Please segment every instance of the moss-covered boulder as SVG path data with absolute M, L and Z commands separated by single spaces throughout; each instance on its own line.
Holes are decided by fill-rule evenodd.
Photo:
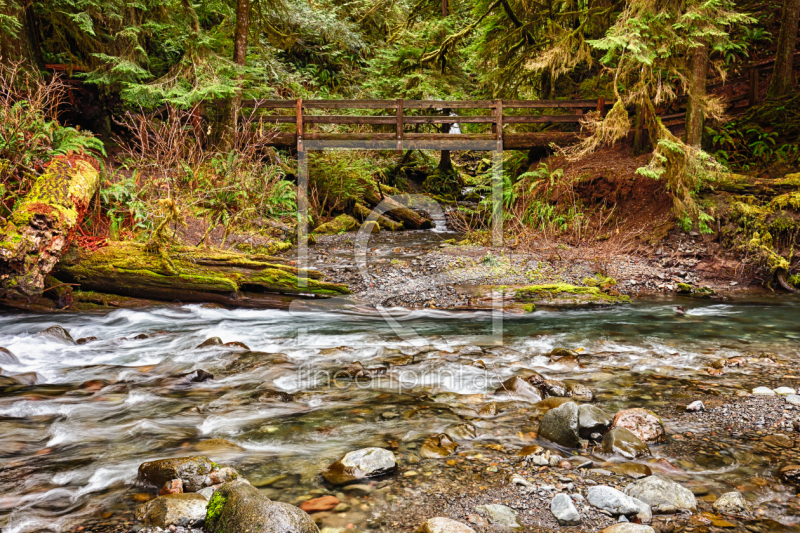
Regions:
M 272 501 L 261 493 L 254 487 L 245 481 L 238 480 L 226 483 L 219 488 L 209 500 L 206 512 L 205 530 L 209 533 L 318 533 L 319 530 L 311 517 L 299 508 L 285 503 Z
M 338 216 L 333 220 L 317 227 L 313 232 L 321 234 L 338 234 L 358 229 L 359 225 L 358 221 L 350 215 L 344 214 Z
M 609 305 L 629 302 L 630 298 L 611 289 L 609 284 L 594 284 L 590 286 L 579 286 L 563 283 L 546 284 L 511 287 L 501 287 L 505 295 L 511 297 L 513 301 L 525 304 L 533 304 L 537 306 L 564 307 L 591 305 Z

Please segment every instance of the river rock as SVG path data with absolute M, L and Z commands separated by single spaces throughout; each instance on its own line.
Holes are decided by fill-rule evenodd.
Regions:
M 691 412 L 696 412 L 705 411 L 705 407 L 702 401 L 698 400 L 691 403 L 686 407 L 686 411 Z
M 738 516 L 750 516 L 752 512 L 752 509 L 741 493 L 736 491 L 722 494 L 713 504 L 713 508 L 715 512 L 722 514 Z
M 203 382 L 208 380 L 212 380 L 214 377 L 212 374 L 202 369 L 198 369 L 185 375 L 186 379 L 191 382 Z
M 448 434 L 452 435 L 456 438 L 464 440 L 471 440 L 477 437 L 479 433 L 477 428 L 472 424 L 467 423 L 463 423 L 458 425 L 447 428 Z
M 571 398 L 565 397 L 550 397 L 542 400 L 533 405 L 533 409 L 537 415 L 541 416 L 542 415 L 551 409 L 559 407 L 564 404 L 575 401 Z
M 76 340 L 76 344 L 78 345 L 82 345 L 86 344 L 90 342 L 98 341 L 97 337 L 89 336 L 91 337 L 83 337 Z
M 539 427 L 539 436 L 546 439 L 566 447 L 577 447 L 579 443 L 578 420 L 578 407 L 576 403 L 572 402 L 568 402 L 547 412 L 542 418 Z
M 588 386 L 581 383 L 571 382 L 566 383 L 567 391 L 567 395 L 577 400 L 591 402 L 594 398 L 594 390 Z
M 800 405 L 800 395 L 787 395 L 785 399 L 786 402 L 792 405 L 796 406 Z
M 631 498 L 634 502 L 639 508 L 639 512 L 635 515 L 639 522 L 645 524 L 652 522 L 652 510 L 650 506 L 646 503 L 636 498 Z
M 781 468 L 779 472 L 780 477 L 786 481 L 796 483 L 800 482 L 800 465 L 796 464 L 791 464 Z
M 599 509 L 607 511 L 614 515 L 632 515 L 637 514 L 640 510 L 634 499 L 622 492 L 609 486 L 598 485 L 589 487 L 586 496 L 588 502 L 593 506 Z
M 525 457 L 526 456 L 537 455 L 545 452 L 544 448 L 538 445 L 529 445 L 524 447 L 517 452 L 517 455 Z
M 627 429 L 632 432 L 642 441 L 646 443 L 657 443 L 665 441 L 665 432 L 663 424 L 660 418 L 654 412 L 641 408 L 634 408 L 618 411 L 613 420 L 613 427 L 619 427 Z
M 560 493 L 555 496 L 551 502 L 551 511 L 558 521 L 559 525 L 566 526 L 580 525 L 581 521 L 580 515 L 571 497 L 568 494 Z
M 208 533 L 256 532 L 261 533 L 319 533 L 319 529 L 309 515 L 297 507 L 285 503 L 272 501 L 261 493 L 246 481 L 237 480 L 223 484 L 212 497 L 207 506 L 205 528 Z
M 640 479 L 652 475 L 652 470 L 646 464 L 628 462 L 624 462 L 609 467 L 612 471 L 618 474 L 627 476 L 634 479 Z
M 70 344 L 75 344 L 75 342 L 71 335 L 60 325 L 55 325 L 49 327 L 36 335 L 50 338 L 56 340 Z
M 443 517 L 435 517 L 428 520 L 419 526 L 415 531 L 415 533 L 475 533 L 473 529 L 457 521 Z
M 602 448 L 605 453 L 613 453 L 621 455 L 628 459 L 635 459 L 639 457 L 647 456 L 651 455 L 649 447 L 637 437 L 637 435 L 625 428 L 621 427 L 614 427 L 603 437 L 602 444 Z
M 426 439 L 420 448 L 420 455 L 425 458 L 439 458 L 446 457 L 454 453 L 458 446 L 447 434 L 442 433 L 438 435 L 432 436 Z
M 663 513 L 673 513 L 681 511 L 697 512 L 697 503 L 693 493 L 670 479 L 657 475 L 653 475 L 630 484 L 625 488 L 625 493 L 648 504 L 654 512 Z
M 645 525 L 631 523 L 627 522 L 628 523 L 620 523 L 614 524 L 602 530 L 601 533 L 655 533 L 655 531 L 652 527 Z
M 579 433 L 582 438 L 588 439 L 592 433 L 604 433 L 610 426 L 613 420 L 610 414 L 599 408 L 593 405 L 585 404 L 579 407 L 578 414 L 578 421 Z
M 171 494 L 179 494 L 184 492 L 183 487 L 183 482 L 179 479 L 176 479 L 166 482 L 159 492 L 159 496 Z
M 238 473 L 234 468 L 217 465 L 204 456 L 192 456 L 186 457 L 158 460 L 141 464 L 138 471 L 138 480 L 161 487 L 170 480 L 180 479 L 183 485 L 184 492 L 197 492 L 205 487 L 227 482 L 238 478 Z
M 36 372 L 27 372 L 21 373 L 11 374 L 11 376 L 23 385 L 27 386 L 31 386 L 39 383 L 43 383 L 45 379 L 42 375 Z
M 763 387 L 757 387 L 752 390 L 752 394 L 757 395 L 773 396 L 775 395 L 775 391 L 771 388 L 762 386 Z
M 519 399 L 525 400 L 536 403 L 542 400 L 543 398 L 542 392 L 528 381 L 516 376 L 514 376 L 505 381 L 495 392 L 497 394 L 508 394 Z
M 396 466 L 395 455 L 391 451 L 381 448 L 373 447 L 361 449 L 347 453 L 344 457 L 330 465 L 322 474 L 325 479 L 335 485 L 345 484 L 357 480 L 382 475 L 394 470 Z
M 546 396 L 551 397 L 567 397 L 568 393 L 566 385 L 561 381 L 553 379 L 545 379 L 543 388 Z
M 222 340 L 218 337 L 211 337 L 200 344 L 195 348 L 199 349 L 216 346 L 219 346 L 223 344 Z
M 24 385 L 12 377 L 3 375 L 0 375 L 0 390 L 7 389 L 14 387 L 20 387 L 24 386 Z
M 509 507 L 498 504 L 488 504 L 475 507 L 475 511 L 485 515 L 489 520 L 492 525 L 495 525 L 513 530 L 522 530 L 524 526 L 521 522 L 516 511 Z
M 18 358 L 9 350 L 3 347 L 0 347 L 0 365 L 7 364 L 19 364 L 20 362 Z
M 331 495 L 326 495 L 321 497 L 308 500 L 304 502 L 300 505 L 300 509 L 307 513 L 314 512 L 327 511 L 333 509 L 340 503 L 339 499 Z
M 168 528 L 171 524 L 176 524 L 182 519 L 186 518 L 193 521 L 203 519 L 206 515 L 207 499 L 199 494 L 192 494 L 180 493 L 160 496 L 140 506 L 135 513 L 135 518 L 146 525 L 164 528 Z
M 788 387 L 779 387 L 773 390 L 777 395 L 781 396 L 796 395 L 797 391 L 798 390 Z

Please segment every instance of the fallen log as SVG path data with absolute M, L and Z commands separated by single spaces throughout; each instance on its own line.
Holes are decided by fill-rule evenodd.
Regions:
M 382 215 L 378 215 L 376 220 L 382 230 L 396 231 L 400 231 L 404 229 L 403 222 L 396 222 Z M 363 222 L 369 217 L 372 212 L 372 210 L 359 203 L 355 203 L 353 210 L 353 215 Z
M 738 174 L 725 174 L 715 182 L 709 184 L 714 190 L 742 194 L 756 194 L 769 196 L 773 196 L 800 189 L 800 174 L 788 174 L 782 178 L 774 179 L 760 179 Z
M 8 299 L 26 299 L 40 295 L 44 288 L 44 281 L 67 249 L 98 186 L 99 176 L 95 161 L 89 156 L 56 156 L 48 165 L 44 173 L 38 177 L 32 188 L 12 214 L 10 219 L 0 225 L 0 297 Z
M 364 199 L 373 207 L 377 206 L 383 202 L 385 209 L 382 214 L 388 217 L 393 218 L 403 223 L 404 227 L 408 229 L 428 229 L 434 227 L 434 223 L 430 217 L 426 217 L 407 207 L 388 195 L 381 195 L 377 188 L 375 188 L 368 184 L 365 188 Z
M 269 256 L 247 255 L 224 251 L 200 249 L 186 246 L 175 246 L 166 251 L 150 251 L 146 245 L 132 242 L 110 242 L 108 246 L 92 252 L 73 245 L 64 256 L 53 275 L 62 282 L 79 284 L 81 291 L 91 291 L 147 299 L 174 302 L 211 302 L 233 307 L 272 308 L 287 308 L 297 298 L 333 297 L 350 293 L 346 286 L 321 281 L 322 274 L 318 271 L 301 269 L 274 261 Z M 299 274 L 306 277 L 306 286 L 301 286 Z

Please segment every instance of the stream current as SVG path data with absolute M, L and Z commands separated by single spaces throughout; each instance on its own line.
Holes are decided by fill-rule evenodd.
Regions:
M 596 389 L 596 403 L 610 412 L 627 407 L 643 407 L 661 413 L 700 393 L 727 397 L 763 384 L 799 386 L 800 381 L 779 381 L 792 367 L 774 371 L 752 364 L 713 377 L 704 371 L 714 360 L 738 356 L 797 361 L 800 354 L 800 300 L 787 298 L 699 301 L 653 298 L 614 308 L 537 312 L 502 317 L 502 345 L 492 345 L 498 325 L 489 312 L 394 311 L 394 327 L 377 314 L 231 310 L 196 305 L 62 315 L 0 314 L 0 344 L 17 356 L 19 363 L 2 363 L 2 374 L 35 373 L 37 383 L 0 396 L 0 527 L 4 532 L 69 531 L 82 524 L 128 520 L 149 490 L 136 484 L 137 466 L 147 460 L 201 454 L 234 467 L 270 497 L 296 504 L 324 485 L 319 471 L 348 451 L 368 446 L 393 447 L 399 456 L 411 457 L 425 438 L 467 421 L 475 424 L 482 434 L 462 444 L 464 451 L 495 443 L 511 450 L 533 443 L 522 436 L 531 414 L 529 405 L 494 392 L 502 380 L 530 369 L 560 380 L 578 380 Z M 800 531 L 788 502 L 796 498 L 796 488 L 780 483 L 776 475 L 779 464 L 751 447 L 753 443 L 718 433 L 705 450 L 702 442 L 679 458 L 669 458 L 685 471 L 681 480 L 698 493 L 716 495 L 736 489 L 763 507 L 782 529 Z M 561 367 L 547 355 L 556 347 L 580 349 L 581 369 Z M 37 334 L 55 323 L 75 337 L 97 337 L 95 341 L 77 345 Z M 340 372 L 357 361 L 367 368 L 385 367 L 369 380 L 353 381 Z M 668 437 L 702 430 L 665 417 Z M 210 337 L 243 343 L 248 347 L 196 347 Z M 365 530 L 368 513 L 355 509 L 348 520 Z M 215 378 L 192 383 L 185 375 L 201 368 Z M 497 415 L 478 415 L 479 407 L 494 400 L 499 407 Z M 686 305 L 687 315 L 676 316 L 675 305 Z M 663 453 L 658 445 L 652 447 L 655 462 Z M 594 456 L 596 462 L 616 459 Z

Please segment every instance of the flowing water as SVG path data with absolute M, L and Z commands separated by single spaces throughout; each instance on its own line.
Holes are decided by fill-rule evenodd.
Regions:
M 597 389 L 597 402 L 609 411 L 636 405 L 661 412 L 700 392 L 725 396 L 759 385 L 773 372 L 754 363 L 713 378 L 703 371 L 714 359 L 737 356 L 758 357 L 768 351 L 774 359 L 797 362 L 800 349 L 800 300 L 776 299 L 725 302 L 651 299 L 616 308 L 506 315 L 501 324 L 488 313 L 394 310 L 392 321 L 375 314 L 233 310 L 191 306 L 62 315 L 0 314 L 0 344 L 18 356 L 19 364 L 3 364 L 3 374 L 37 372 L 38 384 L 0 394 L 0 522 L 3 532 L 66 531 L 89 521 L 127 519 L 149 490 L 135 484 L 137 466 L 145 460 L 199 454 L 233 466 L 271 497 L 293 503 L 324 485 L 318 472 L 348 451 L 367 446 L 392 446 L 400 456 L 413 454 L 423 438 L 469 420 L 483 433 L 474 441 L 462 442 L 464 449 L 498 442 L 510 449 L 529 444 L 522 436 L 531 414 L 530 405 L 493 393 L 500 381 L 531 368 L 557 379 L 579 380 Z M 732 435 L 716 435 L 706 449 L 690 448 L 685 457 L 670 459 L 686 471 L 682 481 L 717 495 L 737 487 L 762 506 L 784 528 L 793 530 L 796 519 L 789 504 L 796 490 L 776 481 L 776 463 Z M 582 370 L 570 370 L 551 363 L 548 354 L 555 347 L 582 348 Z M 354 362 L 388 369 L 371 380 L 353 381 L 335 374 Z M 94 336 L 98 340 L 79 346 L 36 334 L 55 323 L 65 327 L 74 338 Z M 243 343 L 250 347 L 196 347 L 210 337 Z M 668 435 L 701 430 L 666 418 Z M 183 377 L 197 368 L 210 372 L 215 378 L 198 384 Z M 480 406 L 496 400 L 501 412 L 493 416 L 478 415 Z M 362 528 L 368 513 L 353 512 L 349 519 Z M 688 306 L 687 316 L 676 316 L 676 304 Z M 501 331 L 503 346 L 493 345 Z M 653 446 L 655 458 L 665 452 Z M 481 343 L 481 350 L 463 347 Z

